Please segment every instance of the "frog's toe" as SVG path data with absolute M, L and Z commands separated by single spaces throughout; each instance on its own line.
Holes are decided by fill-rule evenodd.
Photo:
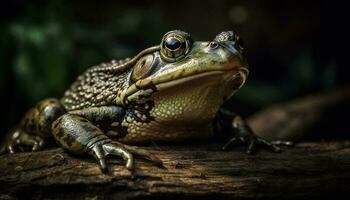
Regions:
M 11 154 L 17 153 L 16 152 L 15 144 L 11 143 L 13 144 L 8 144 L 6 147 L 7 152 Z
M 234 146 L 238 143 L 239 139 L 236 137 L 234 137 L 230 139 L 222 148 L 222 150 L 226 151 L 232 149 L 230 148 Z
M 37 151 L 41 149 L 44 145 L 44 141 L 41 137 L 37 136 L 30 135 L 27 133 L 19 129 L 13 132 L 11 136 L 8 140 L 5 145 L 5 152 L 12 153 L 10 154 L 16 153 L 20 150 L 24 151 L 25 150 L 29 147 L 31 151 Z
M 22 137 L 19 138 L 18 145 L 24 145 L 30 147 L 32 151 L 36 151 L 40 150 L 43 146 L 44 145 L 44 141 L 41 137 L 37 136 L 32 136 L 27 134 L 23 134 Z
M 129 151 L 136 156 L 150 161 L 156 165 L 160 167 L 164 167 L 163 164 L 163 163 L 159 158 L 148 151 L 144 149 L 134 146 L 126 145 L 116 142 L 114 143 L 116 143 L 123 146 L 125 149 Z
M 248 154 L 254 154 L 256 150 L 256 148 L 258 141 L 257 139 L 252 139 L 254 140 L 250 140 L 249 143 L 248 148 L 246 152 Z
M 274 144 L 273 143 L 261 138 L 257 138 L 258 143 L 264 147 L 272 151 L 277 153 L 281 152 L 281 148 Z
M 236 136 L 229 140 L 222 148 L 222 150 L 229 150 L 234 146 L 242 143 L 248 145 L 248 147 L 246 153 L 249 154 L 253 154 L 257 151 L 258 147 L 261 147 L 269 150 L 276 153 L 281 152 L 281 148 L 277 145 L 287 145 L 289 146 L 294 144 L 288 141 L 281 141 L 271 142 L 256 136 L 257 135 L 251 134 L 250 135 L 240 136 Z
M 108 167 L 105 160 L 105 155 L 103 151 L 101 146 L 100 145 L 96 145 L 91 149 L 91 153 L 99 163 L 100 167 L 103 172 L 107 172 L 108 171 Z
M 114 155 L 122 157 L 126 161 L 126 165 L 125 165 L 127 169 L 132 171 L 134 168 L 134 162 L 132 154 L 122 147 L 113 143 L 107 143 L 105 144 L 98 144 L 94 146 L 91 150 L 92 154 L 99 163 L 101 169 L 104 173 L 108 172 L 108 167 L 106 163 L 106 156 L 110 155 Z
M 126 161 L 126 165 L 125 165 L 127 169 L 132 170 L 134 169 L 134 164 L 133 155 L 122 147 L 120 147 L 112 143 L 110 144 L 106 144 L 102 145 L 103 148 L 106 155 L 115 155 L 120 156 Z

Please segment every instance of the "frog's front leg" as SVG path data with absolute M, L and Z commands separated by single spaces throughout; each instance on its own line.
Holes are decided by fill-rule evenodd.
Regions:
M 268 149 L 274 152 L 279 152 L 282 150 L 276 145 L 292 145 L 292 143 L 288 141 L 275 141 L 271 142 L 257 136 L 254 133 L 250 127 L 244 119 L 240 116 L 234 113 L 224 109 L 220 109 L 217 115 L 214 126 L 217 132 L 226 132 L 230 138 L 222 148 L 224 150 L 229 150 L 233 146 L 239 143 L 246 143 L 248 146 L 246 153 L 251 154 L 256 151 L 257 145 Z
M 161 162 L 160 160 L 146 151 L 139 149 L 136 147 L 129 146 L 113 141 L 105 135 L 101 129 L 93 124 L 102 121 L 105 123 L 112 123 L 113 120 L 117 121 L 121 121 L 124 116 L 124 111 L 119 107 L 101 107 L 97 108 L 90 108 L 83 110 L 73 111 L 62 116 L 55 121 L 52 126 L 52 133 L 56 141 L 65 149 L 70 152 L 77 154 L 84 154 L 86 153 L 93 156 L 98 162 L 103 172 L 108 172 L 108 167 L 106 163 L 106 156 L 111 155 L 121 156 L 126 162 L 126 168 L 130 170 L 134 169 L 134 163 L 133 154 L 135 154 L 157 163 Z

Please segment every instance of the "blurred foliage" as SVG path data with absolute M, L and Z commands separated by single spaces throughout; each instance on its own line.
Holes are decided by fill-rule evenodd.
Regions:
M 195 40 L 209 40 L 222 30 L 234 29 L 241 35 L 245 42 L 248 60 L 251 66 L 251 75 L 247 84 L 238 94 L 236 99 L 229 102 L 228 106 L 234 106 L 237 111 L 249 114 L 264 106 L 311 92 L 330 89 L 347 82 L 343 70 L 339 52 L 330 41 L 324 39 L 336 35 L 334 27 L 338 26 L 331 19 L 336 18 L 337 8 L 322 1 L 316 4 L 311 1 L 303 3 L 267 1 L 159 1 L 130 1 L 126 2 L 112 1 L 97 2 L 93 1 L 60 1 L 56 0 L 44 1 L 35 1 L 15 0 L 6 3 L 1 7 L 0 46 L 0 83 L 1 95 L 4 101 L 6 117 L 2 122 L 1 131 L 6 131 L 18 121 L 25 110 L 41 99 L 50 96 L 59 97 L 75 78 L 88 67 L 113 58 L 129 57 L 146 47 L 159 43 L 163 33 L 173 29 L 182 29 L 189 32 Z

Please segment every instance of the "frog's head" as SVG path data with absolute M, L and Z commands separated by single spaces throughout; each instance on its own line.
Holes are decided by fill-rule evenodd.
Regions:
M 190 35 L 182 31 L 177 30 L 168 32 L 164 35 L 160 45 L 154 52 L 145 55 L 138 59 L 131 71 L 128 86 L 117 98 L 117 104 L 136 104 L 151 100 L 166 107 L 169 104 L 169 110 L 175 109 L 190 110 L 193 112 L 199 111 L 193 107 L 198 107 L 198 109 L 216 109 L 238 89 L 243 85 L 248 74 L 248 65 L 242 54 L 243 49 L 241 40 L 234 32 L 230 31 L 220 33 L 215 37 L 213 41 L 193 41 Z M 176 104 L 181 104 L 181 108 L 170 108 Z

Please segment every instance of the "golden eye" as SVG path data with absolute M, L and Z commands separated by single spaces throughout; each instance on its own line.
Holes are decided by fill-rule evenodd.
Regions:
M 152 64 L 154 59 L 154 55 L 153 57 L 152 53 L 141 58 L 135 65 L 133 69 L 132 78 L 133 81 L 136 81 L 146 77 L 148 75 L 149 75 L 152 70 Z
M 161 43 L 161 51 L 160 51 L 162 58 L 169 62 L 173 62 L 178 60 L 182 58 L 189 52 L 192 42 L 191 38 L 190 37 L 187 33 L 180 31 L 171 31 L 166 34 L 165 34 Z

